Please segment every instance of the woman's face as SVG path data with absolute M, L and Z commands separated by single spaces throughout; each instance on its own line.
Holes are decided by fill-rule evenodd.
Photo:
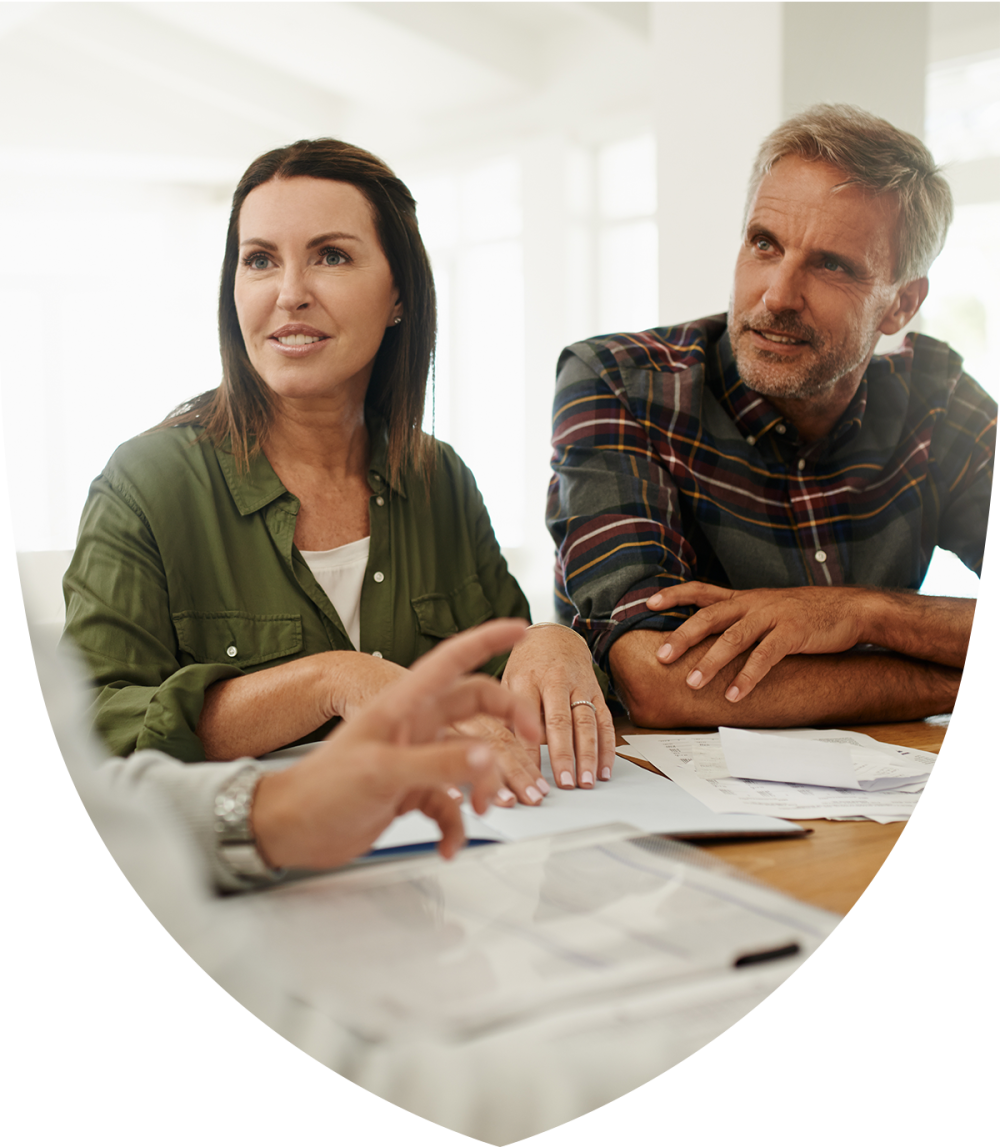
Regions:
M 309 177 L 275 179 L 254 189 L 245 199 L 239 217 L 239 254 L 234 291 L 238 320 L 250 361 L 271 389 L 286 399 L 362 403 L 375 357 L 386 330 L 403 311 L 388 263 L 379 243 L 370 206 L 363 194 L 352 184 Z

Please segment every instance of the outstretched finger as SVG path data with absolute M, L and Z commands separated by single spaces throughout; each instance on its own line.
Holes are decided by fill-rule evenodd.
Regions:
M 720 634 L 740 620 L 742 613 L 738 604 L 726 601 L 704 607 L 666 636 L 664 642 L 656 652 L 656 658 L 662 664 L 670 664 L 676 661 L 686 652 L 713 634 Z
M 698 581 L 692 581 L 678 584 L 656 592 L 648 598 L 645 604 L 650 610 L 667 610 L 683 605 L 694 605 L 701 607 L 727 600 L 733 596 L 734 590 Z
M 416 741 L 432 739 L 440 728 L 481 715 L 495 717 L 506 726 L 512 727 L 529 752 L 533 748 L 537 757 L 537 747 L 542 735 L 540 718 L 532 706 L 493 679 L 480 674 L 462 678 L 436 695 L 426 698 L 407 723 L 408 738 Z
M 380 740 L 385 740 L 412 723 L 418 715 L 444 694 L 464 675 L 515 645 L 526 629 L 526 623 L 520 619 L 497 619 L 447 639 L 413 664 L 409 673 L 380 693 L 375 702 L 358 715 L 354 723 L 361 722 L 368 733 Z M 522 714 L 519 719 L 530 722 L 530 715 Z M 493 704 L 500 705 L 500 700 L 494 697 Z M 508 705 L 508 715 L 513 712 Z
M 411 668 L 414 675 L 407 684 L 420 683 L 418 687 L 433 690 L 439 689 L 459 676 L 473 671 L 495 656 L 512 648 L 525 632 L 528 623 L 520 619 L 495 619 L 443 641 L 433 650 L 416 661 Z

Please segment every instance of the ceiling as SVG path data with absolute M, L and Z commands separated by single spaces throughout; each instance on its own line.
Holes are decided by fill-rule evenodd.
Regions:
M 150 3 L 0 3 L 0 170 L 62 175 L 70 154 L 79 173 L 231 185 L 251 155 L 298 138 L 329 134 L 356 141 L 410 167 L 458 149 L 468 151 L 550 132 L 589 144 L 652 128 L 652 79 L 656 66 L 650 32 L 652 4 L 644 3 L 150 2 Z M 993 3 L 931 3 L 931 58 L 937 60 L 964 53 L 1000 49 L 1000 5 Z

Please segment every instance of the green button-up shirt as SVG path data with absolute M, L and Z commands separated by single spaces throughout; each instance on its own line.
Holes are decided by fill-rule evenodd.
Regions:
M 92 486 L 82 517 L 76 552 L 64 579 L 67 636 L 83 653 L 95 683 L 94 724 L 115 755 L 155 747 L 187 762 L 205 759 L 196 731 L 206 689 L 215 682 L 320 652 L 353 649 L 340 618 L 292 542 L 300 502 L 282 484 L 261 452 L 241 474 L 232 456 L 188 427 L 158 430 L 121 445 Z M 445 637 L 493 617 L 528 617 L 527 601 L 505 564 L 472 474 L 450 447 L 437 443 L 434 475 L 427 484 L 411 474 L 392 486 L 387 479 L 384 432 L 373 427 L 370 471 L 370 550 L 361 599 L 361 650 L 407 666 Z M 498 658 L 483 668 L 498 673 L 506 659 Z

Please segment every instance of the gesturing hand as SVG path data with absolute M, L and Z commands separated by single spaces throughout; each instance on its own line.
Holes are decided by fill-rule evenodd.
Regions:
M 473 808 L 484 813 L 501 782 L 494 752 L 481 742 L 448 738 L 452 724 L 483 713 L 512 726 L 525 743 L 537 742 L 541 730 L 532 710 L 489 677 L 461 675 L 511 646 L 524 630 L 523 621 L 495 621 L 442 643 L 349 720 L 341 724 L 325 743 L 286 771 L 267 774 L 258 783 L 252 807 L 253 830 L 262 853 L 273 866 L 323 868 L 338 866 L 367 850 L 396 816 L 417 807 L 437 821 L 443 833 L 439 848 L 444 856 L 451 856 L 464 839 L 459 805 L 452 792 L 457 784 L 470 786 Z
M 689 582 L 654 594 L 646 603 L 651 610 L 667 610 L 683 605 L 697 605 L 699 611 L 677 628 L 656 653 L 657 660 L 666 665 L 677 661 L 687 650 L 714 634 L 720 635 L 685 678 L 688 685 L 696 690 L 704 687 L 737 656 L 754 646 L 742 669 L 735 676 L 724 696 L 734 703 L 749 694 L 774 665 L 790 654 L 818 654 L 842 652 L 864 641 L 867 609 L 870 603 L 870 591 L 857 587 L 804 587 L 781 589 L 733 590 L 700 582 Z

